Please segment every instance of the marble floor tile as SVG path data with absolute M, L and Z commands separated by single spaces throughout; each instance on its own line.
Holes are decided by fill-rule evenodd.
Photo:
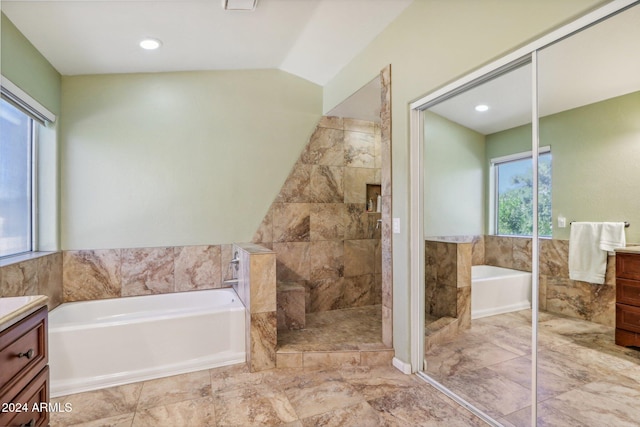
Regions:
M 537 422 L 537 427 L 585 427 L 584 423 L 575 419 L 569 414 L 563 411 L 559 411 L 548 406 L 543 403 L 538 405 Z M 508 415 L 498 420 L 502 424 L 506 427 L 528 427 L 532 426 L 532 419 L 530 407 L 529 407 Z
M 218 368 L 214 368 L 209 371 L 210 373 L 212 392 L 214 395 L 220 391 L 229 390 L 262 383 L 263 377 L 263 372 L 269 372 L 267 371 L 262 371 L 251 374 L 246 364 L 237 364 Z
M 487 368 L 483 368 L 459 373 L 453 376 L 442 379 L 441 383 L 495 419 L 527 407 L 531 404 L 531 394 L 530 390 L 507 378 Z
M 184 401 L 137 411 L 133 420 L 133 427 L 181 426 L 216 427 L 216 421 L 213 400 L 210 396 L 205 398 L 189 400 Z
M 532 362 L 530 357 L 523 356 L 493 365 L 487 368 L 529 390 L 531 389 L 531 384 Z M 538 372 L 537 385 L 538 401 L 540 402 L 568 391 L 579 386 L 583 383 L 567 378 L 560 377 L 539 367 Z
M 613 399 L 609 396 L 583 387 L 563 394 L 546 402 L 548 406 L 562 412 L 566 412 L 571 413 L 571 417 L 583 423 L 584 426 L 605 426 L 628 427 L 637 427 L 640 416 L 640 408 L 635 405 L 631 405 L 625 404 Z
M 342 368 L 341 373 L 343 378 L 348 383 L 357 391 L 364 396 L 365 400 L 370 400 L 382 397 L 388 394 L 397 392 L 399 389 L 403 389 L 416 387 L 418 381 L 422 381 L 415 377 L 404 375 L 398 375 L 398 371 L 392 366 L 376 367 L 359 366 L 350 368 Z
M 454 407 L 446 403 L 438 397 L 438 393 L 435 389 L 428 387 L 419 387 L 412 389 L 402 389 L 395 393 L 383 396 L 368 402 L 371 407 L 378 412 L 385 426 L 444 426 L 448 427 L 482 425 L 486 425 L 476 418 L 469 416 L 459 411 Z
M 361 403 L 365 401 L 364 397 L 349 384 L 341 380 L 335 380 L 331 381 L 324 381 L 315 385 L 302 388 L 298 387 L 289 387 L 284 391 L 299 417 L 303 419 L 332 410 L 343 408 Z
M 628 406 L 633 407 L 637 407 L 640 400 L 640 388 L 638 387 L 638 383 L 633 380 L 626 380 L 625 377 L 613 376 L 604 380 L 593 382 L 586 385 L 580 388 L 586 392 L 597 394 L 604 395 L 611 399 Z
M 362 402 L 355 405 L 327 412 L 317 415 L 305 418 L 301 420 L 302 426 L 307 427 L 311 427 L 322 426 L 326 427 L 357 426 L 367 426 L 374 427 L 383 425 L 382 419 L 380 418 L 379 413 L 375 410 L 366 402 Z
M 629 360 L 622 354 L 609 354 L 598 349 L 588 348 L 578 344 L 570 344 L 568 345 L 555 348 L 554 351 L 567 355 L 572 360 L 589 367 L 600 370 L 606 374 L 613 371 L 621 371 L 634 368 L 638 366 L 639 360 Z
M 472 370 L 484 367 L 515 358 L 521 355 L 508 351 L 489 342 L 476 342 L 471 345 L 466 341 L 462 341 L 456 340 L 430 349 L 425 355 L 426 365 L 426 372 L 440 378 L 453 376 L 468 370 Z
M 138 410 L 199 398 L 208 397 L 212 394 L 210 371 L 198 371 L 186 374 L 147 381 L 144 383 L 137 407 Z
M 51 399 L 51 403 L 59 403 L 63 405 L 66 403 L 71 403 L 72 409 L 69 413 L 52 412 L 50 416 L 51 425 L 59 425 L 63 423 L 67 425 L 72 425 L 125 414 L 129 414 L 134 412 L 143 387 L 143 383 L 136 383 L 116 387 L 65 396 Z
M 124 414 L 100 419 L 78 424 L 73 424 L 73 427 L 131 427 L 135 415 L 132 411 L 132 413 Z M 54 426 L 59 425 L 53 422 L 49 425 Z
M 298 416 L 288 398 L 283 392 L 267 386 L 256 385 L 217 393 L 213 398 L 214 402 L 217 424 L 219 426 L 247 426 L 278 425 L 298 421 Z
M 538 367 L 543 369 L 560 377 L 572 379 L 583 384 L 599 380 L 614 371 L 605 372 L 599 369 L 584 365 L 574 361 L 571 357 L 559 352 L 554 349 L 539 352 L 537 359 Z
M 485 335 L 483 338 L 490 341 L 494 344 L 510 352 L 521 355 L 530 355 L 532 346 L 531 327 L 529 326 L 521 326 L 507 330 L 501 329 L 490 335 Z

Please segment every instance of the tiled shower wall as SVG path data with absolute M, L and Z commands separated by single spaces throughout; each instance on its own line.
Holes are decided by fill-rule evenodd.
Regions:
M 600 285 L 571 280 L 568 271 L 568 256 L 569 242 L 565 240 L 551 239 L 539 239 L 540 256 L 539 305 L 541 310 L 586 320 L 613 327 L 615 323 L 615 255 L 608 256 L 605 284 Z M 453 249 L 447 250 L 444 245 L 456 246 L 450 239 L 456 239 L 460 242 L 472 240 L 472 265 L 484 264 L 531 272 L 532 242 L 530 238 L 485 235 L 481 236 L 431 239 L 425 242 L 425 271 L 433 276 L 433 270 L 444 274 L 456 266 L 451 256 L 445 256 L 446 253 L 453 253 Z M 425 308 L 427 314 L 439 314 L 443 310 L 454 311 L 453 297 L 445 291 L 440 302 L 429 302 Z M 436 285 L 435 281 L 426 276 L 426 296 L 432 295 Z M 437 259 L 430 259 L 429 253 L 438 253 Z M 449 241 L 449 243 L 435 242 L 433 240 Z
M 297 282 L 306 288 L 306 312 L 315 312 L 382 303 L 382 259 L 380 213 L 367 212 L 366 184 L 381 184 L 381 133 L 379 125 L 371 122 L 335 117 L 323 117 L 295 165 L 255 235 L 253 241 L 272 248 L 277 255 L 277 280 L 284 282 Z

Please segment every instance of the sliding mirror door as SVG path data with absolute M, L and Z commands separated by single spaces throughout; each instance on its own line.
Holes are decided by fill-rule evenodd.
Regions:
M 424 373 L 491 418 L 504 421 L 512 417 L 530 419 L 532 362 L 531 354 L 532 246 L 532 165 L 531 146 L 532 64 L 525 60 L 496 75 L 489 76 L 458 94 L 434 103 L 423 111 L 424 131 L 424 229 L 425 233 L 424 328 Z
M 609 240 L 609 250 L 620 244 L 640 244 L 640 6 L 637 5 L 539 51 L 538 61 L 540 145 L 549 145 L 552 157 L 552 236 L 540 240 L 540 310 L 538 332 L 538 424 L 594 426 L 611 425 L 636 425 L 640 419 L 640 352 L 638 348 L 616 345 L 616 288 L 640 294 L 640 281 L 629 280 L 623 271 L 617 271 L 623 278 L 616 279 L 616 256 L 599 248 L 602 240 Z M 638 314 L 633 298 L 622 305 L 618 320 L 627 324 L 617 331 L 625 338 L 639 333 Z M 612 238 L 605 239 L 597 225 L 592 236 L 584 235 L 584 226 L 575 222 L 626 222 L 630 224 L 624 231 L 625 243 L 617 230 Z M 632 339 L 621 344 L 640 346 L 640 342 Z M 540 176 L 547 171 L 541 163 Z

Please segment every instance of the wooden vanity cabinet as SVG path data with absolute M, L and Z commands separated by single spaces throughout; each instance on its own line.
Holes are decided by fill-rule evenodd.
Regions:
M 623 346 L 636 346 L 640 347 L 640 253 L 622 252 L 616 252 L 616 319 L 615 344 Z
M 0 426 L 47 426 L 49 422 L 48 408 L 41 407 L 41 403 L 49 404 L 49 371 L 48 367 L 47 326 L 48 315 L 46 305 L 0 332 Z

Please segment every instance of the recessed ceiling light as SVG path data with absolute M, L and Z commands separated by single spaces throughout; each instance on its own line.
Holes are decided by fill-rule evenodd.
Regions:
M 488 110 L 489 110 L 489 106 L 484 104 L 480 104 L 476 106 L 475 105 L 475 110 L 479 112 L 484 112 Z
M 139 43 L 140 47 L 146 50 L 154 50 L 159 48 L 162 44 L 160 40 L 151 38 L 148 38 L 143 40 Z

